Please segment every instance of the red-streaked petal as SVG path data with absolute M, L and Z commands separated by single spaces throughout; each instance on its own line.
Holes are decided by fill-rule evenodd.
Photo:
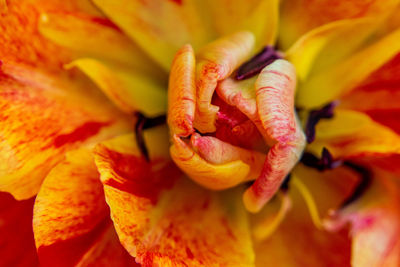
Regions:
M 253 33 L 247 32 L 236 32 L 236 33 L 226 36 L 208 44 L 199 51 L 198 56 L 198 62 L 196 68 L 196 90 L 197 95 L 196 102 L 197 106 L 195 118 L 195 127 L 201 132 L 215 132 L 215 124 L 218 107 L 211 104 L 212 97 L 218 82 L 226 78 L 231 75 L 233 71 L 249 58 L 254 46 L 255 41 Z
M 328 220 L 325 223 L 326 228 L 332 230 L 340 229 L 345 224 L 350 223 L 350 234 L 352 238 L 352 266 L 358 267 L 367 266 L 377 267 L 380 266 L 398 266 L 399 262 L 400 244 L 398 237 L 400 236 L 399 185 L 393 181 L 394 176 L 384 171 L 373 171 L 374 180 L 367 191 L 358 201 L 347 207 L 338 211 Z
M 386 14 L 395 8 L 399 1 L 397 0 L 382 1 L 374 0 L 370 1 L 358 0 L 345 1 L 337 0 L 293 0 L 289 1 L 284 1 L 281 6 L 280 35 L 279 41 L 283 48 L 287 49 L 295 40 L 308 31 L 324 24 L 334 21 L 344 19 L 364 17 L 380 17 Z
M 97 170 L 90 152 L 85 150 L 78 150 L 67 154 L 66 159 L 53 168 L 45 180 L 35 201 L 33 223 L 36 245 L 38 249 L 39 258 L 42 266 L 86 266 L 98 259 L 96 264 L 113 262 L 113 266 L 131 266 L 135 264 L 134 259 L 130 257 L 119 243 L 113 227 L 109 217 L 109 212 L 104 198 L 104 194 Z
M 256 98 L 258 113 L 262 126 L 262 131 L 274 142 L 268 153 L 262 172 L 251 187 L 245 193 L 243 197 L 244 202 L 247 209 L 252 212 L 256 212 L 260 210 L 267 201 L 274 195 L 285 178 L 300 158 L 305 145 L 305 138 L 294 110 L 294 97 L 296 85 L 295 72 L 294 66 L 284 60 L 278 60 L 263 69 L 256 82 Z
M 221 194 L 217 194 L 193 184 L 190 180 L 181 177 L 180 172 L 161 154 L 157 150 L 157 146 L 148 142 L 151 158 L 150 163 L 145 162 L 144 158 L 140 155 L 132 136 L 126 136 L 106 142 L 96 148 L 96 163 L 101 174 L 101 178 L 105 186 L 106 199 L 111 209 L 111 214 L 121 242 L 131 255 L 144 266 L 176 266 L 180 265 L 199 266 L 225 265 L 232 266 L 252 266 L 253 254 L 248 229 L 246 213 L 236 192 L 231 191 Z M 153 140 L 150 135 L 148 140 Z
M 86 80 L 78 76 L 71 80 L 65 80 L 61 76 L 49 77 L 40 73 L 28 71 L 24 68 L 17 65 L 3 64 L 3 71 L 10 73 L 14 76 L 0 75 L 1 135 L 0 143 L 1 155 L 1 173 L 0 190 L 10 192 L 18 199 L 26 199 L 36 194 L 42 181 L 52 167 L 60 161 L 66 151 L 85 145 L 89 145 L 130 129 L 127 119 L 113 107 L 103 95 Z
M 190 45 L 186 45 L 180 49 L 176 55 L 172 64 L 169 81 L 168 96 L 168 124 L 171 130 L 171 133 L 180 136 L 188 136 L 194 132 L 193 123 L 195 112 L 196 101 L 195 72 L 195 57 L 193 49 Z
M 0 266 L 19 266 L 34 267 L 39 266 L 39 264 L 33 237 L 32 226 L 32 212 L 34 199 L 32 199 L 21 201 L 16 201 L 9 193 L 0 192 L 0 237 L 1 235 L 0 244 Z
M 382 154 L 391 154 L 400 152 L 400 137 L 391 129 L 377 123 L 363 113 L 342 109 L 337 109 L 333 118 L 328 120 L 321 120 L 316 127 L 316 138 L 314 142 L 307 147 L 318 156 L 325 146 L 335 157 L 342 158 L 356 157 L 361 155 Z

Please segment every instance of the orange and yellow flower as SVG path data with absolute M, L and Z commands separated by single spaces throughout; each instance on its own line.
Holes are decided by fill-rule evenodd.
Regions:
M 0 266 L 247 266 L 400 266 L 399 156 L 400 152 L 399 101 L 400 75 L 400 22 L 397 15 L 400 8 L 397 0 L 376 1 L 276 0 L 77 0 L 71 1 L 49 0 L 0 0 L 0 70 L 1 148 Z

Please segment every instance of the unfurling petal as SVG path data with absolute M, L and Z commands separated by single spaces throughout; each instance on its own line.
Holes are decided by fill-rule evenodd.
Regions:
M 168 96 L 168 124 L 171 130 L 171 133 L 179 136 L 186 137 L 194 132 L 193 124 L 195 113 L 196 98 L 195 85 L 195 57 L 193 49 L 190 45 L 186 45 L 178 51 L 172 64 L 169 81 Z
M 250 32 L 239 32 L 220 39 L 208 44 L 199 51 L 198 58 L 199 62 L 197 63 L 196 78 L 196 92 L 197 106 L 195 120 L 194 122 L 196 129 L 203 133 L 209 132 L 213 132 L 217 129 L 215 127 L 216 115 L 218 111 L 218 107 L 211 104 L 212 97 L 218 82 L 226 78 L 231 75 L 233 71 L 249 58 L 254 47 L 255 38 Z
M 135 266 L 134 259 L 128 255 L 119 242 L 109 217 L 109 212 L 104 197 L 104 193 L 94 161 L 90 151 L 80 150 L 68 153 L 66 159 L 53 168 L 45 180 L 36 199 L 34 210 L 33 224 L 36 244 L 38 251 L 41 266 L 87 266 L 94 263 L 116 266 Z
M 256 82 L 256 98 L 259 116 L 263 128 L 263 132 L 272 139 L 274 143 L 268 153 L 262 172 L 250 189 L 248 189 L 243 197 L 246 207 L 250 211 L 254 212 L 259 211 L 262 207 L 277 191 L 284 179 L 299 160 L 305 145 L 305 138 L 295 113 L 294 108 L 294 97 L 296 85 L 295 71 L 292 65 L 286 61 L 282 60 L 277 60 L 262 71 Z
M 254 258 L 252 250 L 245 211 L 239 199 L 235 198 L 235 192 L 227 192 L 219 195 L 195 185 L 189 180 L 180 178 L 181 174 L 172 162 L 168 162 L 168 150 L 160 149 L 160 144 L 153 144 L 157 139 L 155 135 L 159 134 L 160 129 L 155 128 L 145 132 L 150 155 L 150 162 L 146 162 L 140 154 L 132 136 L 121 137 L 101 144 L 96 149 L 96 163 L 99 169 L 104 187 L 107 201 L 111 209 L 112 218 L 122 244 L 135 259 L 144 266 L 176 266 L 185 264 L 192 266 L 232 265 L 237 266 L 251 266 Z M 162 134 L 167 135 L 166 128 Z

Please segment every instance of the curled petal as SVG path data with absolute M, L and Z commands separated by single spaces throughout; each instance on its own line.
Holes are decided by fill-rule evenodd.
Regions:
M 216 115 L 218 110 L 217 106 L 211 105 L 211 100 L 217 85 L 218 81 L 225 79 L 250 56 L 254 46 L 254 36 L 248 32 L 239 32 L 217 40 L 209 44 L 202 48 L 198 55 L 199 61 L 197 65 L 196 76 L 197 102 L 196 116 L 194 121 L 196 129 L 202 132 L 214 132 L 216 128 L 215 127 Z
M 168 95 L 168 123 L 171 130 L 172 134 L 176 134 L 179 136 L 188 136 L 194 132 L 193 126 L 193 122 L 195 114 L 195 58 L 193 49 L 190 45 L 186 45 L 177 53 L 173 62 L 170 73 Z
M 247 190 L 243 197 L 247 210 L 254 212 L 259 211 L 262 207 L 276 192 L 280 185 L 299 159 L 304 148 L 305 144 L 305 138 L 294 111 L 294 97 L 296 82 L 295 77 L 295 71 L 292 65 L 286 61 L 282 60 L 277 60 L 262 71 L 257 80 L 256 85 L 256 96 L 259 117 L 264 131 L 275 143 L 269 151 L 262 172 L 251 188 Z
M 173 138 L 173 144 L 170 150 L 171 152 L 171 156 L 175 163 L 189 176 L 198 183 L 210 189 L 219 190 L 232 187 L 246 180 L 251 170 L 249 165 L 240 160 L 236 160 L 217 165 L 208 162 L 197 154 L 191 147 L 191 146 L 185 143 L 182 139 L 175 135 Z

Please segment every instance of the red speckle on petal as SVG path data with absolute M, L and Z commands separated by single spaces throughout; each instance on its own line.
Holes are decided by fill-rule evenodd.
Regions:
M 86 122 L 81 126 L 76 129 L 72 132 L 67 134 L 60 135 L 55 138 L 53 144 L 56 148 L 58 148 L 68 143 L 74 143 L 80 141 L 84 141 L 92 136 L 96 135 L 103 127 L 110 125 L 110 122 Z
M 169 0 L 179 5 L 182 5 L 183 4 L 183 0 Z
M 143 157 L 139 157 L 134 155 L 118 153 L 118 152 L 107 149 L 106 151 L 107 155 L 111 162 L 111 167 L 115 173 L 124 180 L 120 180 L 112 179 L 105 181 L 105 184 L 117 188 L 117 189 L 131 193 L 139 197 L 149 198 L 154 205 L 157 202 L 160 192 L 173 186 L 180 175 L 180 170 L 171 162 L 167 162 L 161 159 L 155 159 L 150 162 L 146 161 Z

